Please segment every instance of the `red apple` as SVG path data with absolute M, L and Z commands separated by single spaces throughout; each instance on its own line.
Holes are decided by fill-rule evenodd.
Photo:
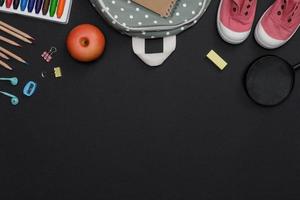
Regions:
M 81 62 L 89 62 L 93 61 L 97 59 L 103 54 L 105 46 L 105 38 L 101 30 L 97 27 L 93 25 L 89 24 L 83 24 L 76 27 L 68 34 L 66 43 L 68 51 L 73 58 Z

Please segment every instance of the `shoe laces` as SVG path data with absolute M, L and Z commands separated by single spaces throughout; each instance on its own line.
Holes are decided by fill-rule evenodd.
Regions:
M 238 20 L 239 18 L 246 19 L 250 18 L 250 11 L 252 7 L 255 0 L 232 0 L 232 10 L 233 16 L 236 16 Z
M 289 27 L 294 25 L 296 23 L 300 23 L 300 0 L 281 0 L 281 5 L 277 11 L 276 16 L 282 21 L 287 22 L 283 24 L 285 24 Z

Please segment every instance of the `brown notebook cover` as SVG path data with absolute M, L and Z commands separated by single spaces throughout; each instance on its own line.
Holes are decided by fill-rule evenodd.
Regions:
M 177 0 L 132 0 L 135 2 L 152 11 L 162 16 L 163 17 L 168 17 L 170 16 L 175 5 Z

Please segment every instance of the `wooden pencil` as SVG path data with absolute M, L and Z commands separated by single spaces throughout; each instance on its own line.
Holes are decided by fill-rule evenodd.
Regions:
M 16 33 L 12 31 L 1 25 L 0 26 L 0 30 L 9 34 L 27 43 L 32 44 L 32 43 L 33 42 L 28 39 L 24 37 L 23 36 Z
M 5 53 L 0 52 L 0 57 L 4 59 L 9 60 L 10 58 L 4 54 Z
M 3 53 L 1 51 L 0 53 L 0 57 L 6 60 L 9 60 L 9 57 Z
M 5 42 L 14 46 L 21 47 L 21 45 L 14 41 L 2 36 L 0 36 L 0 40 Z
M 7 64 L 1 60 L 0 61 L 0 65 L 5 68 L 9 70 L 12 70 L 12 68 Z
M 19 33 L 18 34 L 23 36 L 24 37 L 28 39 L 34 40 L 35 39 L 28 34 L 8 24 L 0 20 L 0 25 L 2 25 L 2 26 L 7 28 L 15 32 L 15 33 Z
M 22 63 L 27 64 L 28 64 L 26 61 L 17 55 L 4 48 L 0 46 L 0 51 L 9 56 Z

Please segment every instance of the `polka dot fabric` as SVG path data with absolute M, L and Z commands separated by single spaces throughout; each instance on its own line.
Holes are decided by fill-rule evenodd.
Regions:
M 200 18 L 206 10 L 211 0 L 178 0 L 176 5 L 171 16 L 166 18 L 162 17 L 155 13 L 137 4 L 130 0 L 90 0 L 93 5 L 102 16 L 115 28 L 121 32 L 133 37 L 150 38 L 158 38 L 165 37 L 178 34 L 194 25 Z

